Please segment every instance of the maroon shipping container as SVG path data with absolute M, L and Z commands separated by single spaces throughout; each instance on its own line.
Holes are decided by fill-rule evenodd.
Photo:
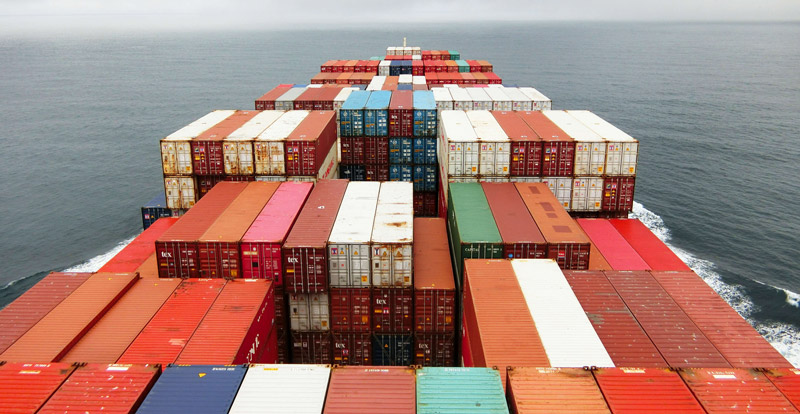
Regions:
M 339 365 L 348 365 L 367 366 L 371 365 L 371 353 L 372 343 L 371 334 L 367 332 L 348 333 L 332 331 L 333 363 Z
M 643 224 L 637 219 L 611 219 L 610 222 L 614 227 L 647 263 L 650 268 L 655 271 L 692 271 L 673 251 Z
M 414 325 L 416 333 L 453 333 L 457 322 L 456 293 L 447 233 L 446 220 L 439 218 L 414 218 L 413 266 L 414 280 Z
M 195 177 L 197 185 L 197 199 L 199 200 L 209 192 L 216 184 L 220 182 L 225 181 L 226 176 L 222 175 L 215 175 L 211 176 L 199 176 Z
M 366 181 L 389 181 L 389 164 L 372 165 L 368 164 L 369 165 L 365 165 L 365 169 Z
M 268 92 L 259 98 L 255 100 L 255 110 L 275 110 L 275 100 L 288 91 L 292 87 L 288 85 L 279 85 Z
M 672 367 L 686 368 L 695 367 L 730 367 L 730 365 L 719 351 L 668 294 L 648 272 L 642 271 L 623 272 L 619 271 L 606 271 L 605 274 L 626 305 L 667 362 Z
M 44 278 L 0 311 L 0 355 L 7 349 L 83 283 L 90 277 L 92 273 L 71 273 L 53 272 Z
M 389 120 L 388 129 L 390 137 L 413 137 L 413 92 L 406 90 L 404 91 L 396 91 L 392 93 L 388 112 Z
M 197 247 L 197 241 L 214 222 L 217 218 L 247 186 L 247 183 L 235 182 L 221 182 L 191 209 L 184 214 L 179 220 L 156 241 L 156 252 L 158 261 L 159 277 L 179 277 L 186 278 L 199 276 L 199 267 Z
M 574 140 L 539 111 L 521 111 L 517 113 L 542 140 L 542 161 L 541 176 L 556 176 L 567 177 L 573 175 L 573 169 L 575 154 L 575 144 Z
M 331 329 L 337 332 L 370 332 L 370 302 L 371 297 L 369 288 L 330 288 L 330 307 Z
M 603 186 L 602 211 L 611 211 L 630 212 L 633 208 L 633 203 L 635 182 L 635 178 L 629 177 L 605 177 Z
M 344 88 L 338 87 L 324 87 L 319 89 L 320 91 L 313 103 L 313 110 L 318 111 L 330 111 L 335 109 L 333 102 L 336 97 L 341 91 Z
M 277 334 L 277 330 L 273 328 L 267 336 L 266 342 L 261 353 L 255 360 L 264 363 L 271 364 L 280 363 L 279 358 Z
M 321 332 L 293 332 L 291 334 L 292 347 L 291 351 L 292 363 L 303 364 L 332 364 L 332 350 L 331 335 L 329 331 Z
M 651 272 L 652 276 L 680 307 L 734 368 L 792 368 L 791 364 L 721 297 L 694 272 Z
M 424 217 L 437 217 L 438 196 L 438 192 L 413 192 L 414 211 L 414 215 Z
M 503 242 L 503 257 L 508 259 L 519 258 L 546 258 L 548 253 L 547 243 L 535 222 L 513 183 L 498 183 L 482 182 L 482 186 Z
M 445 367 L 456 366 L 455 361 L 455 333 L 424 333 L 416 332 L 414 338 L 414 360 L 416 365 L 438 367 Z
M 365 151 L 364 147 L 365 143 L 365 137 L 341 137 L 341 165 L 350 165 L 365 164 Z
M 333 67 L 336 63 L 337 62 L 333 60 L 329 60 L 324 63 L 324 64 L 320 66 L 320 72 L 333 72 Z
M 599 271 L 575 271 L 565 270 L 564 275 L 612 360 L 616 366 L 633 367 L 663 367 L 668 366 L 656 347 L 644 331 L 603 273 Z
M 73 372 L 75 367 L 69 364 L 63 363 L 37 364 L 21 363 L 11 363 L 0 366 L 0 410 L 5 414 L 24 414 L 35 413 L 51 396 Z
M 413 288 L 372 288 L 372 321 L 373 333 L 398 333 L 411 332 L 413 329 Z
M 387 177 L 388 175 L 389 153 L 389 142 L 387 137 L 364 137 L 364 163 L 370 165 L 386 166 L 387 170 Z M 383 179 L 378 181 L 384 181 Z
M 194 173 L 199 176 L 206 175 L 219 175 L 225 173 L 224 168 L 223 140 L 230 134 L 236 130 L 259 113 L 259 111 L 236 111 L 234 114 L 212 127 L 190 141 Z
M 285 140 L 285 162 L 287 175 L 294 176 L 316 176 L 325 159 L 336 142 L 337 132 L 335 111 L 312 111 L 294 130 Z
M 412 75 L 415 76 L 420 76 L 424 75 L 425 69 L 424 70 L 424 65 L 422 60 L 413 60 L 412 63 Z
M 372 414 L 376 413 L 395 414 L 416 414 L 416 391 L 415 370 L 410 367 L 374 367 L 370 368 L 340 367 L 334 367 L 331 372 L 330 382 L 323 412 L 327 414 Z
M 347 187 L 348 180 L 320 180 L 315 186 L 285 242 L 283 246 L 283 261 L 284 281 L 287 293 L 303 293 L 326 292 L 328 284 L 327 259 L 327 241 L 336 218 L 338 210 Z
M 793 404 L 796 409 L 800 410 L 800 370 L 796 369 L 769 369 L 764 372 L 767 377 Z
M 705 412 L 686 385 L 677 373 L 668 369 L 646 368 L 602 368 L 593 371 L 594 376 L 609 406 L 613 413 L 632 414 L 649 413 L 704 414 Z
M 519 176 L 530 177 L 542 175 L 542 157 L 543 141 L 528 125 L 525 121 L 520 118 L 516 112 L 502 111 L 492 111 L 491 113 L 511 140 L 510 173 L 511 176 Z
M 798 412 L 789 401 L 762 373 L 753 370 L 741 369 L 723 369 L 704 368 L 682 370 L 678 372 L 708 414 L 739 412 L 768 413 Z
M 318 96 L 319 96 L 323 88 L 307 88 L 304 92 L 299 95 L 293 102 L 293 110 L 314 110 L 314 102 L 318 100 Z

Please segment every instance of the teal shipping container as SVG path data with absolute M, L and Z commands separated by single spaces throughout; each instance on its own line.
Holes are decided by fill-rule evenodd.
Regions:
M 503 242 L 490 208 L 480 183 L 450 183 L 449 187 L 447 219 L 451 237 L 451 247 L 456 263 L 456 278 L 460 290 L 463 285 L 463 260 L 471 258 L 503 258 Z
M 466 73 L 470 72 L 470 68 L 468 63 L 464 60 L 456 60 L 456 64 L 458 65 L 460 74 L 461 73 Z
M 509 412 L 499 371 L 491 368 L 462 368 L 440 367 L 426 367 L 417 370 L 417 414 L 469 414 L 473 413 L 488 414 L 508 414 Z

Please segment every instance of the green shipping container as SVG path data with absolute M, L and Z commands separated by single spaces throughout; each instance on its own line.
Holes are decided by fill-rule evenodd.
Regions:
M 456 60 L 457 65 L 458 63 L 459 68 L 459 72 L 463 73 L 466 72 L 466 73 L 470 72 L 470 68 L 468 63 L 466 61 L 462 60 Z
M 509 412 L 499 372 L 491 368 L 464 368 L 426 367 L 417 370 L 417 385 L 416 390 L 417 414 L 468 414 L 472 413 L 505 414 Z
M 502 258 L 503 248 L 501 236 L 480 183 L 450 183 L 448 198 L 448 224 L 450 232 L 451 249 L 456 265 L 456 277 L 459 289 L 463 287 L 463 260 L 471 258 Z
M 459 60 L 461 59 L 460 54 L 458 51 L 450 50 L 448 52 L 450 55 L 450 60 Z

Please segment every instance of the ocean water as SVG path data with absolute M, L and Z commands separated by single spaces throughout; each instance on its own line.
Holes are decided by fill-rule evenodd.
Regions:
M 324 61 L 339 58 L 369 58 L 408 37 L 409 45 L 461 51 L 463 57 L 490 60 L 506 84 L 534 86 L 551 98 L 557 109 L 591 109 L 641 141 L 634 214 L 650 227 L 782 353 L 800 367 L 800 221 L 795 209 L 800 196 L 800 69 L 800 24 L 646 23 L 533 23 L 379 26 L 350 29 L 168 33 L 124 32 L 87 34 L 3 35 L 0 39 L 0 143 L 3 149 L 0 230 L 0 307 L 4 306 L 50 271 L 66 269 L 89 271 L 98 268 L 140 231 L 139 206 L 162 190 L 158 140 L 212 109 L 252 108 L 253 100 L 278 83 L 306 83 Z

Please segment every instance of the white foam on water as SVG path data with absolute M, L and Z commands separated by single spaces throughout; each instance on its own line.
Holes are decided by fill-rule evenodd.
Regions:
M 653 212 L 648 210 L 640 203 L 634 202 L 633 211 L 630 217 L 638 219 L 644 224 L 713 289 L 734 309 L 744 318 L 791 363 L 796 367 L 800 368 L 800 328 L 791 324 L 755 320 L 750 316 L 760 308 L 745 293 L 741 285 L 725 283 L 715 269 L 714 263 L 698 258 L 689 252 L 674 246 L 669 243 L 671 235 L 662 218 Z M 787 294 L 787 303 L 800 308 L 800 294 L 782 289 Z
M 132 241 L 135 237 L 135 236 L 120 242 L 113 248 L 107 252 L 103 253 L 77 265 L 64 269 L 63 272 L 80 272 L 91 273 L 96 272 Z

